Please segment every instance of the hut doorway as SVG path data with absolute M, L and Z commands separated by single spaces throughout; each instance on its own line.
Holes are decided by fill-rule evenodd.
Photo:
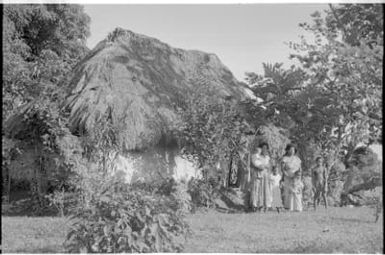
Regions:
M 227 170 L 228 176 L 228 181 L 227 185 L 232 188 L 239 189 L 246 191 L 248 188 L 250 180 L 250 170 L 251 172 L 250 165 L 250 157 L 251 155 L 247 147 L 244 151 L 235 152 L 231 155 Z

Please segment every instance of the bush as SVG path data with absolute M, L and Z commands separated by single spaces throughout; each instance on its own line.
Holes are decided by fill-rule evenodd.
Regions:
M 76 206 L 77 200 L 77 194 L 73 192 L 67 192 L 64 188 L 61 190 L 56 190 L 52 193 L 45 196 L 45 197 L 49 202 L 49 206 L 50 206 L 54 207 L 57 211 L 58 215 L 62 217 L 66 215 L 70 212 L 72 208 Z
M 216 181 L 216 180 L 212 178 L 207 181 L 200 179 L 194 179 L 194 178 L 189 181 L 188 186 L 188 192 L 190 195 L 193 206 L 198 208 L 201 207 L 212 208 L 216 206 L 215 199 L 219 197 L 220 183 Z
M 181 212 L 181 214 L 186 214 L 192 211 L 193 209 L 192 199 L 190 194 L 188 192 L 188 183 L 183 182 L 179 182 L 175 187 L 171 195 L 171 196 L 175 202 L 175 208 Z
M 110 182 L 107 189 L 95 196 L 89 201 L 88 206 L 80 206 L 77 210 L 73 217 L 72 227 L 66 238 L 65 246 L 68 252 L 91 252 L 104 253 L 111 252 L 115 253 L 126 252 L 178 252 L 182 251 L 185 240 L 189 231 L 188 225 L 184 222 L 183 215 L 178 205 L 178 201 L 172 196 L 161 195 L 150 192 L 142 187 L 139 189 L 137 185 L 131 186 L 117 182 Z
M 138 182 L 131 185 L 136 189 L 140 189 L 148 192 L 153 195 L 164 196 L 170 197 L 170 207 L 176 211 L 180 211 L 181 214 L 186 214 L 192 211 L 192 204 L 191 197 L 188 191 L 188 185 L 184 181 L 177 183 L 172 177 L 158 180 L 154 180 L 150 182 Z
M 158 180 L 151 183 L 142 182 L 129 185 L 123 182 L 109 173 L 110 158 L 109 153 L 121 150 L 116 138 L 120 127 L 115 126 L 107 120 L 101 119 L 97 124 L 92 134 L 84 139 L 84 146 L 86 150 L 86 157 L 90 161 L 78 164 L 75 170 L 76 174 L 72 179 L 73 186 L 78 194 L 79 202 L 73 213 L 72 227 L 66 238 L 65 245 L 67 252 L 86 252 L 109 253 L 136 252 L 179 252 L 183 250 L 183 245 L 190 229 L 184 220 L 183 205 L 185 201 L 184 197 L 179 194 L 180 189 L 173 179 Z

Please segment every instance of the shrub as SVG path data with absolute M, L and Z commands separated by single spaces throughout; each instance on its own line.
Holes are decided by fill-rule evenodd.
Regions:
M 190 194 L 192 203 L 194 207 L 202 207 L 211 208 L 215 207 L 215 199 L 219 196 L 220 184 L 220 183 L 215 180 L 216 179 L 211 178 L 207 181 L 200 179 L 194 179 L 194 178 L 189 181 L 188 186 L 188 193 Z
M 116 177 L 111 176 L 109 172 L 110 159 L 109 154 L 120 149 L 116 138 L 120 127 L 114 126 L 107 118 L 99 120 L 92 134 L 84 138 L 85 155 L 89 161 L 84 164 L 78 164 L 75 170 L 76 174 L 71 180 L 79 197 L 78 207 L 73 212 L 71 228 L 66 238 L 65 247 L 68 252 L 93 252 L 102 253 L 143 252 L 177 252 L 182 251 L 184 242 L 189 231 L 188 225 L 184 221 L 181 201 L 176 183 L 172 179 L 160 180 L 150 183 L 137 183 L 130 185 L 124 183 Z
M 140 189 L 148 192 L 153 195 L 170 197 L 170 207 L 174 209 L 175 211 L 179 210 L 182 214 L 186 214 L 192 211 L 192 204 L 191 197 L 188 190 L 188 184 L 183 181 L 178 183 L 174 179 L 170 177 L 171 178 L 160 179 L 149 182 L 138 182 L 131 185 L 136 189 Z
M 130 186 L 116 182 L 112 182 L 104 186 L 108 188 L 93 197 L 89 202 L 88 206 L 80 206 L 74 215 L 71 229 L 67 236 L 65 244 L 67 251 L 72 252 L 93 252 L 104 253 L 111 252 L 115 253 L 124 252 L 177 252 L 182 251 L 185 240 L 189 231 L 188 225 L 184 222 L 183 215 L 179 208 L 171 205 L 178 204 L 172 196 L 168 196 L 155 194 L 137 186 Z
M 76 206 L 77 200 L 77 194 L 73 192 L 66 192 L 64 188 L 61 190 L 56 190 L 52 193 L 45 196 L 48 201 L 49 201 L 49 205 L 54 207 L 57 211 L 59 215 L 59 216 L 63 217 L 64 216 L 69 212 L 70 212 L 72 208 Z
M 192 201 L 191 195 L 188 192 L 188 183 L 183 182 L 179 182 L 175 187 L 171 195 L 171 196 L 175 202 L 175 208 L 181 212 L 181 214 L 186 214 L 192 211 L 193 210 Z

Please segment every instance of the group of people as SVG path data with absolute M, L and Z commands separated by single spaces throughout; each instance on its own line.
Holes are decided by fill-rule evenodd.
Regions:
M 262 143 L 257 147 L 255 151 L 251 156 L 251 169 L 250 173 L 251 177 L 250 194 L 250 206 L 253 211 L 258 211 L 276 208 L 278 211 L 283 208 L 289 211 L 295 211 L 299 212 L 303 210 L 302 199 L 302 191 L 304 187 L 302 180 L 302 174 L 301 161 L 297 154 L 297 150 L 295 146 L 290 143 L 286 148 L 286 153 L 280 160 L 280 164 L 272 164 L 269 154 L 269 147 L 267 143 Z M 317 164 L 312 172 L 313 188 L 318 200 L 322 194 L 325 204 L 327 205 L 324 189 L 326 179 L 321 156 L 316 159 Z M 278 170 L 278 166 L 280 166 L 282 176 Z

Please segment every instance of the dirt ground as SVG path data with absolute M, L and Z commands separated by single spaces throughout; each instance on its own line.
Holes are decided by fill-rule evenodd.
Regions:
M 383 253 L 383 218 L 382 214 L 378 223 L 374 223 L 374 208 L 330 208 L 326 211 L 322 208 L 315 212 L 311 210 L 300 213 L 279 213 L 275 212 L 227 214 L 214 211 L 200 212 L 188 216 L 188 221 L 192 229 L 192 234 L 186 243 L 184 252 L 195 253 L 215 252 L 220 253 L 305 253 Z M 46 217 L 2 217 L 2 252 L 7 253 L 17 252 L 22 253 L 45 253 L 64 252 L 62 245 L 68 225 L 66 218 Z

